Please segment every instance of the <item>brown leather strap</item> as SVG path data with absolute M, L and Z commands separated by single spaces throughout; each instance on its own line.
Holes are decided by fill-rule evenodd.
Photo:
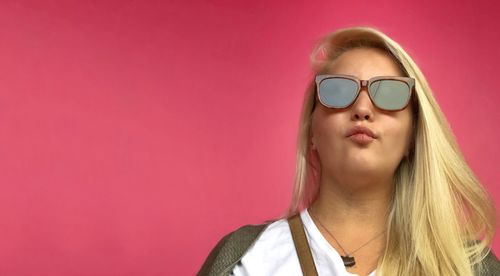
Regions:
M 314 261 L 307 239 L 304 229 L 302 221 L 299 214 L 296 215 L 289 218 L 288 217 L 288 221 L 294 243 L 298 256 L 302 271 L 304 276 L 317 276 L 318 274 L 315 266 Z

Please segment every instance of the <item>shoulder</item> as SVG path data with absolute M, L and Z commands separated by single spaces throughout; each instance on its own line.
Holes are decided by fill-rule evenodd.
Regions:
M 276 220 L 271 220 L 261 224 L 253 225 L 245 225 L 231 232 L 223 237 L 210 252 L 197 275 L 222 275 L 239 261 L 244 254 L 263 233 Z
M 489 250 L 488 254 L 485 257 L 481 262 L 484 269 L 485 270 L 481 273 L 478 272 L 475 274 L 480 275 L 485 275 L 487 276 L 500 275 L 500 263 L 493 251 Z

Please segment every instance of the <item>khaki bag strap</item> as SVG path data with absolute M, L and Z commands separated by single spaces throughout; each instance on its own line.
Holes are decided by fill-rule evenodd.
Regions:
M 287 219 L 288 221 L 294 243 L 301 267 L 304 276 L 317 276 L 318 274 L 315 266 L 314 261 L 307 239 L 299 213 Z

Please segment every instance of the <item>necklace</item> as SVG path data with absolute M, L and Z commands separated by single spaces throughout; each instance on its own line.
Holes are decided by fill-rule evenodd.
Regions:
M 385 232 L 385 230 L 380 233 L 359 247 L 353 251 L 349 253 L 345 250 L 333 235 L 321 222 L 313 213 L 312 208 L 308 208 L 311 209 L 310 215 L 317 221 L 323 229 L 325 229 L 328 234 L 332 237 L 342 250 L 343 251 L 345 255 L 344 256 L 340 255 L 346 267 L 351 267 L 355 265 L 356 264 L 354 256 L 351 255 L 356 252 L 365 246 L 369 243 L 377 238 Z

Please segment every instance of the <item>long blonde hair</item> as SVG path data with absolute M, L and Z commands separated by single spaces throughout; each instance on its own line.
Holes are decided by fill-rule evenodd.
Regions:
M 371 47 L 381 49 L 388 53 L 401 68 L 406 75 L 415 79 L 415 97 L 413 101 L 414 119 L 414 136 L 409 157 L 402 160 L 397 169 L 394 178 L 395 187 L 389 216 L 387 222 L 387 236 L 385 250 L 378 263 L 377 274 L 390 275 L 474 275 L 475 271 L 482 272 L 480 261 L 488 254 L 495 230 L 496 216 L 493 201 L 474 175 L 461 153 L 454 136 L 424 76 L 416 64 L 400 45 L 379 30 L 369 27 L 355 27 L 340 29 L 327 35 L 317 43 L 311 55 L 311 61 L 314 74 L 324 72 L 338 56 L 344 52 L 357 47 Z M 300 120 L 297 150 L 296 177 L 291 204 L 284 218 L 294 215 L 312 204 L 317 197 L 319 190 L 320 167 L 310 147 L 311 116 L 315 103 L 315 84 L 312 77 L 304 98 Z

